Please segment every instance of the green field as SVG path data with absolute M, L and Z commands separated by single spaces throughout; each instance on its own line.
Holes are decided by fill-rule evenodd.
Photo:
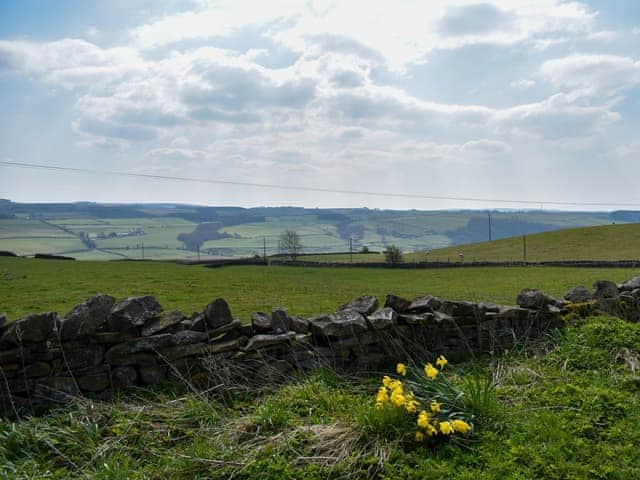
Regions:
M 362 294 L 374 294 L 382 301 L 388 292 L 409 297 L 430 294 L 452 299 L 487 300 L 513 305 L 517 293 L 524 287 L 539 288 L 553 295 L 562 295 L 571 287 L 581 284 L 589 286 L 597 279 L 620 281 L 639 273 L 638 269 L 601 269 L 530 267 L 494 267 L 465 269 L 401 270 L 345 268 L 312 268 L 272 266 L 240 266 L 216 268 L 160 262 L 76 262 L 0 257 L 0 311 L 6 311 L 11 318 L 31 312 L 53 310 L 62 314 L 89 296 L 101 292 L 120 298 L 128 296 L 154 294 L 166 308 L 179 308 L 188 313 L 199 311 L 215 297 L 224 297 L 230 304 L 234 313 L 246 321 L 252 312 L 280 306 L 288 309 L 291 314 L 306 316 L 333 310 L 342 303 Z

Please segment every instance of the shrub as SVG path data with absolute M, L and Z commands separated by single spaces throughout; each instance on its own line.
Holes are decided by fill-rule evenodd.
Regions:
M 387 263 L 396 264 L 403 262 L 402 253 L 400 248 L 394 245 L 390 245 L 384 250 L 385 258 Z

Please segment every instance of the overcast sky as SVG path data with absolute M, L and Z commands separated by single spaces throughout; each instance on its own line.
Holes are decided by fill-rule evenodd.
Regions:
M 0 9 L 0 160 L 131 172 L 338 189 L 489 198 L 640 203 L 640 1 L 631 0 L 565 2 L 556 0 L 434 1 L 199 1 L 113 0 L 97 2 L 82 0 L 1 0 Z M 297 205 L 311 207 L 359 206 L 416 209 L 492 206 L 484 203 L 373 197 L 119 178 L 105 176 L 0 168 L 0 196 L 18 201 L 173 201 L 219 205 Z

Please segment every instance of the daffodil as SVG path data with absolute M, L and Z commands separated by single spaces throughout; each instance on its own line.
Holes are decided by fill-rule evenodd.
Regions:
M 417 425 L 421 428 L 427 429 L 430 425 L 429 422 L 430 418 L 430 414 L 427 412 L 423 410 L 418 416 L 417 423 Z
M 406 376 L 407 370 L 406 365 L 402 363 L 398 363 L 396 369 L 396 370 L 399 375 Z
M 451 435 L 454 431 L 452 424 L 448 421 L 444 421 L 446 422 L 440 422 L 439 425 L 440 432 L 445 435 Z
M 415 434 L 415 440 L 418 442 L 423 442 L 425 437 L 422 431 L 416 431 Z
M 434 401 L 431 402 L 430 407 L 430 408 L 433 413 L 437 413 L 441 411 L 441 404 L 434 400 Z
M 427 435 L 430 437 L 433 436 L 437 435 L 438 431 L 437 430 L 432 424 L 428 424 L 426 428 Z
M 436 368 L 430 363 L 429 363 L 425 365 L 424 370 L 426 376 L 431 379 L 435 379 L 439 372 L 437 368 Z
M 471 427 L 468 423 L 463 420 L 455 419 L 452 423 L 453 430 L 460 433 L 465 434 L 469 433 L 471 431 Z
M 390 382 L 391 384 L 392 380 L 389 376 L 385 375 L 382 380 L 383 386 L 388 387 L 390 387 Z
M 384 404 L 388 402 L 389 400 L 389 392 L 387 388 L 383 386 L 379 388 L 376 398 L 376 403 Z
M 441 369 L 442 369 L 448 364 L 448 360 L 442 355 L 441 355 L 437 358 L 436 363 L 436 365 Z

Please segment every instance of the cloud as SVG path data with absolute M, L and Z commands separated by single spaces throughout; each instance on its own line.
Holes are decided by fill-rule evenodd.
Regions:
M 529 89 L 535 86 L 536 84 L 537 83 L 533 80 L 529 79 L 519 79 L 521 80 L 514 81 L 510 83 L 510 86 L 518 89 L 525 90 Z
M 541 66 L 539 72 L 541 77 L 556 87 L 575 89 L 582 89 L 586 91 L 608 95 L 615 95 L 620 91 L 636 85 L 640 83 L 640 62 L 628 57 L 606 54 L 576 54 L 565 57 L 545 61 Z
M 515 18 L 493 5 L 486 3 L 480 3 L 471 5 L 449 8 L 438 23 L 438 31 L 445 35 L 471 35 L 484 34 L 500 28 L 508 27 Z

